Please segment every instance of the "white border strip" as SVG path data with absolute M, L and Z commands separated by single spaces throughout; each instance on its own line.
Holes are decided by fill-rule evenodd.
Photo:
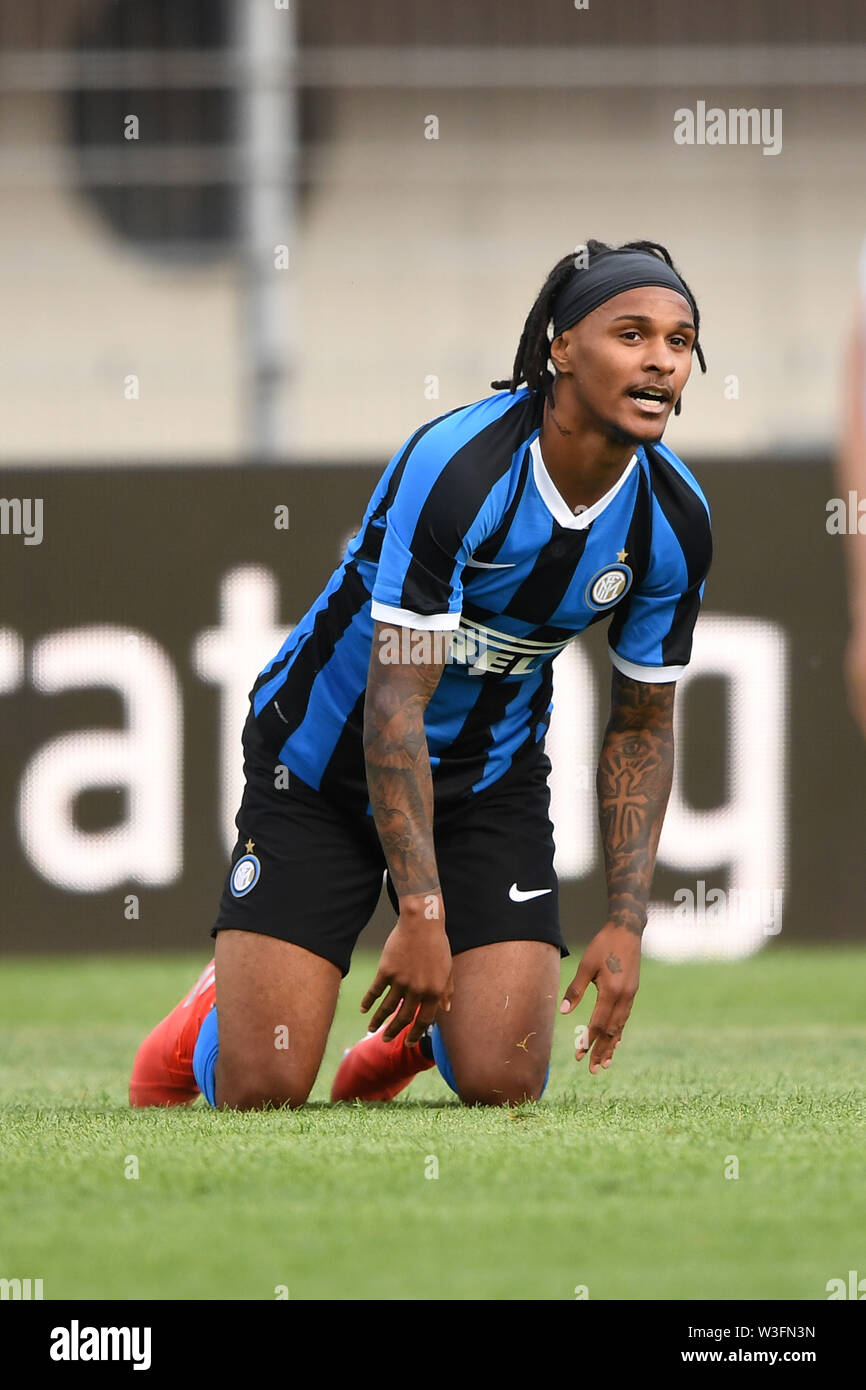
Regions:
M 499 645 L 510 648 L 519 646 L 525 649 L 527 654 L 541 655 L 564 648 L 578 635 L 577 630 L 569 637 L 548 643 L 502 632 L 464 617 L 462 624 L 463 629 L 471 635 L 478 635 L 489 646 Z
M 668 683 L 673 682 L 680 678 L 686 669 L 686 666 L 642 666 L 629 661 L 621 657 L 609 646 L 608 650 L 611 662 L 616 669 L 629 678 L 649 684 Z
M 541 451 L 540 436 L 536 435 L 529 448 L 533 459 L 533 474 L 536 487 L 543 501 L 559 525 L 567 529 L 584 530 L 602 514 L 613 501 L 637 465 L 637 455 L 633 454 L 621 475 L 608 491 L 592 505 L 581 513 L 574 514 L 556 487 L 545 465 Z
M 447 613 L 428 615 L 421 615 L 408 610 L 387 605 L 373 599 L 371 603 L 371 614 L 374 620 L 395 625 L 424 631 L 453 630 L 458 629 L 461 613 Z

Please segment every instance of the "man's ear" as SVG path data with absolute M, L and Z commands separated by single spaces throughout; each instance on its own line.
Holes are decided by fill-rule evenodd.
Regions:
M 552 362 L 558 372 L 567 374 L 570 369 L 567 354 L 567 342 L 564 334 L 561 334 L 554 338 L 550 345 L 549 355 Z

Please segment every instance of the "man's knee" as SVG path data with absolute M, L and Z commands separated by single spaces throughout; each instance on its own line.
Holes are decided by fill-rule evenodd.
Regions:
M 510 1106 L 539 1098 L 544 1090 L 547 1074 L 547 1063 L 538 1063 L 531 1060 L 522 1064 L 516 1060 L 498 1067 L 473 1067 L 462 1075 L 455 1071 L 455 1078 L 458 1094 L 463 1103 L 469 1105 Z
M 260 1059 L 224 1058 L 221 1051 L 216 1070 L 216 1107 L 240 1110 L 252 1110 L 285 1106 L 297 1108 L 305 1103 L 312 1088 L 312 1081 L 297 1075 L 287 1065 L 276 1065 L 269 1059 L 264 1065 Z

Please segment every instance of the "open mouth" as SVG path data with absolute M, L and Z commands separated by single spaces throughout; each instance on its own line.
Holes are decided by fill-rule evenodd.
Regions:
M 663 388 L 646 387 L 636 389 L 627 393 L 642 412 L 653 415 L 658 415 L 664 412 L 670 401 L 670 393 Z

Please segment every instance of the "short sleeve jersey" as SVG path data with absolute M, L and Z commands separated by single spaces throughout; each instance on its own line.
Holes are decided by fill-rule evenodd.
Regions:
M 431 659 L 438 641 L 448 655 L 441 679 L 425 711 L 425 727 L 437 801 L 460 799 L 493 784 L 517 759 L 539 753 L 552 711 L 552 661 L 590 624 L 607 619 L 610 659 L 631 679 L 653 683 L 675 681 L 685 669 L 712 553 L 709 508 L 700 487 L 685 465 L 663 444 L 639 446 L 610 491 L 576 515 L 553 484 L 540 449 L 540 400 L 525 388 L 493 395 L 430 421 L 414 432 L 391 459 L 374 492 L 359 529 L 327 585 L 255 683 L 252 710 L 274 754 L 308 784 L 368 808 L 362 743 L 364 696 L 375 621 L 394 660 Z

